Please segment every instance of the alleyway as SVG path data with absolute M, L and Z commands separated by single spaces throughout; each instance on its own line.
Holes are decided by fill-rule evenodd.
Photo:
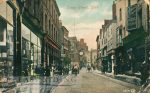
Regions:
M 78 76 L 72 79 L 70 75 L 63 83 L 61 83 L 54 91 L 54 93 L 136 93 L 136 92 L 138 88 L 138 87 L 135 86 L 121 81 L 116 80 L 106 77 L 102 75 L 99 75 L 93 72 L 87 72 L 85 71 L 87 70 L 83 69 Z

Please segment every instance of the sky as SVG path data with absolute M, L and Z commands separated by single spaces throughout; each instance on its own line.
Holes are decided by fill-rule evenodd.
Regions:
M 80 38 L 84 38 L 89 48 L 89 50 L 92 49 L 96 49 L 96 38 L 99 33 L 99 31 L 101 28 L 102 24 L 103 24 L 105 19 L 112 19 L 112 6 L 113 0 L 56 0 L 57 3 L 60 11 L 61 13 L 60 20 L 62 20 L 62 25 L 66 27 L 69 31 L 69 36 L 76 36 L 80 41 Z

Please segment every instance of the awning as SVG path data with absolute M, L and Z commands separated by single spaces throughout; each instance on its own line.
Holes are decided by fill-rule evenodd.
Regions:
M 138 29 L 138 30 L 133 32 L 123 39 L 123 42 L 125 49 L 131 48 L 141 45 L 145 43 L 145 37 L 147 36 L 147 32 L 146 32 L 141 28 L 142 29 Z

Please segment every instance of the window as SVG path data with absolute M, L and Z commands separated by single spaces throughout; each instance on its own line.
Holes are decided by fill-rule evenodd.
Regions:
M 49 29 L 48 33 L 50 36 L 51 32 L 50 34 L 51 30 L 51 23 L 49 19 Z
M 53 36 L 53 28 L 54 28 L 52 23 L 52 38 Z
M 13 47 L 14 49 L 13 44 L 14 43 L 13 36 L 13 27 L 8 24 L 7 25 L 7 40 L 8 46 L 7 44 L 8 51 L 9 49 L 8 55 L 11 55 L 12 57 L 13 53 Z
M 47 32 L 47 15 L 45 13 L 45 32 Z
M 131 0 L 128 0 L 128 6 L 132 5 L 131 4 Z
M 33 0 L 31 2 L 31 14 L 34 15 L 35 15 L 35 3 L 34 5 L 35 1 Z
M 0 42 L 3 42 L 4 40 L 4 32 L 3 28 L 0 27 L 0 30 L 3 30 L 1 31 L 0 32 Z
M 7 26 L 5 21 L 1 18 L 0 19 L 0 42 L 4 42 L 5 37 L 6 29 Z
M 56 39 L 55 40 L 56 35 L 55 28 L 54 26 L 54 37 L 53 37 L 55 41 Z
M 121 8 L 119 13 L 120 17 L 120 22 L 122 19 L 122 10 Z
M 52 17 L 53 15 L 53 10 L 54 12 L 53 6 L 52 4 Z

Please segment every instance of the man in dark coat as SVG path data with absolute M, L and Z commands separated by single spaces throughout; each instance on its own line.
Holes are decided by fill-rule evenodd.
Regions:
M 149 78 L 149 69 L 150 69 L 149 65 L 145 60 L 141 65 L 141 70 L 140 68 L 141 76 L 141 85 L 145 84 L 147 79 Z

